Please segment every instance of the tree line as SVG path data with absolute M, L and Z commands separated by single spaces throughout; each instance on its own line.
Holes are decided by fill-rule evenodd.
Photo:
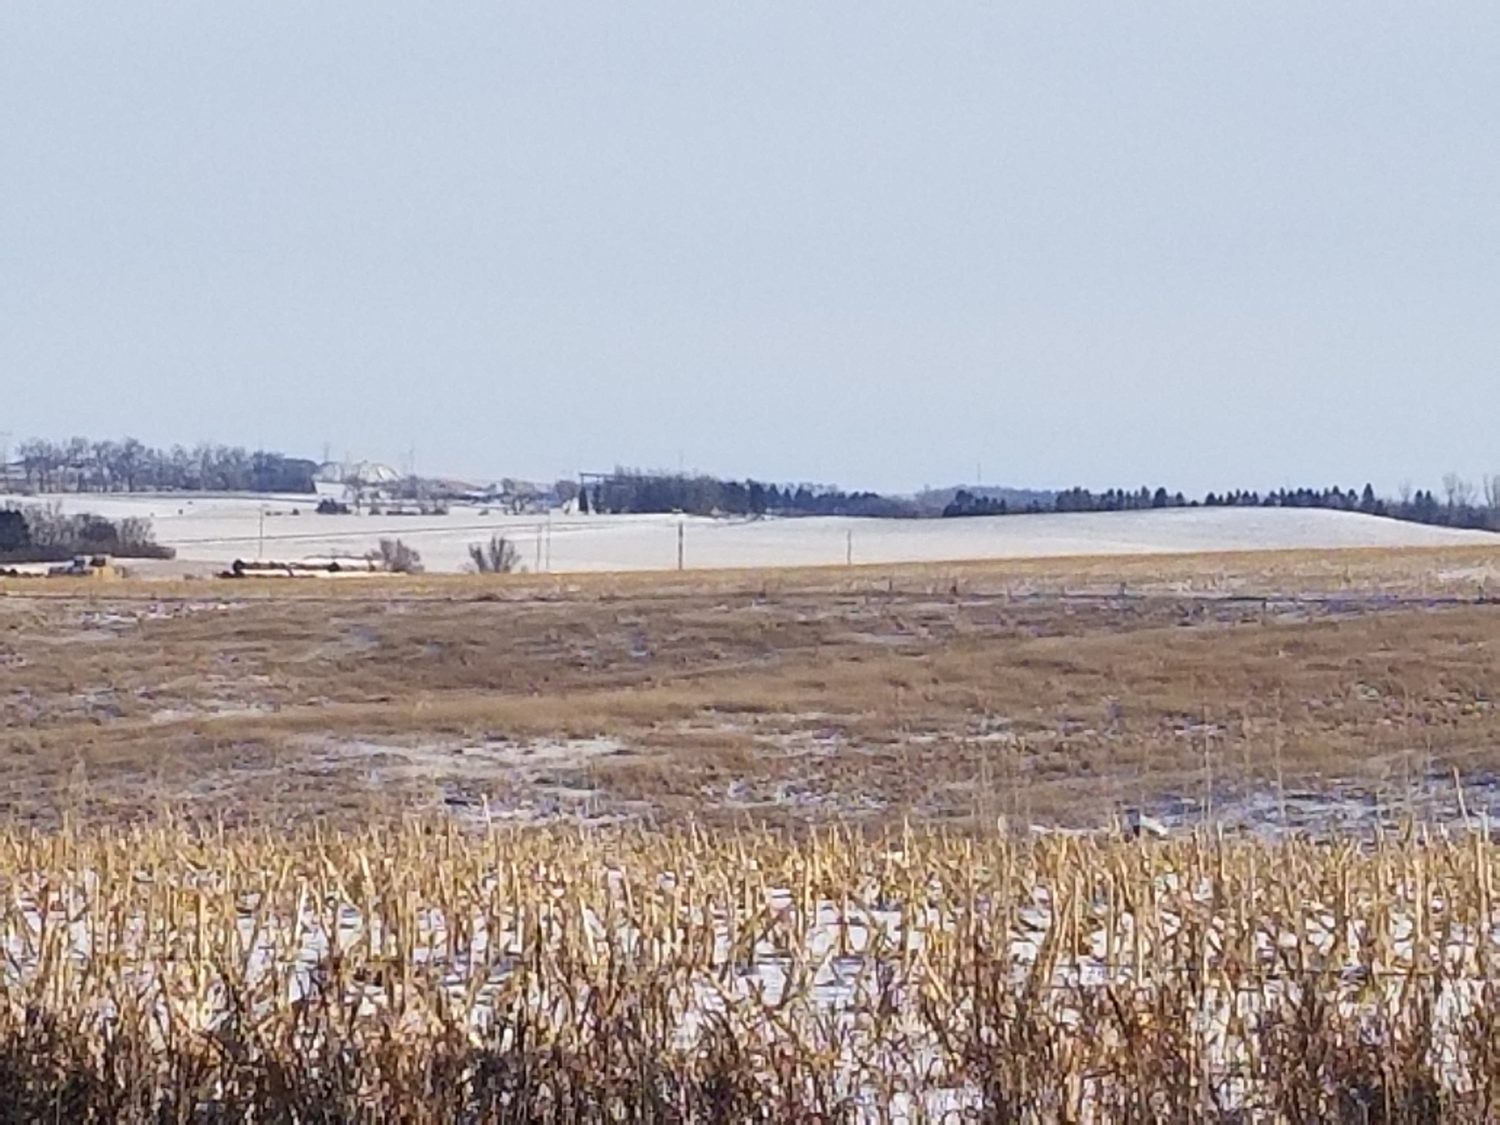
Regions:
M 657 473 L 620 469 L 610 476 L 587 483 L 578 494 L 579 511 L 622 514 L 681 513 L 695 515 L 833 515 L 887 517 L 909 517 L 918 514 L 911 503 L 870 492 L 847 492 L 836 488 L 806 484 L 770 484 L 754 480 L 723 480 L 705 475 Z
M 1163 487 L 1113 488 L 1097 492 L 1078 486 L 1047 495 L 1031 495 L 1023 505 L 976 490 L 961 489 L 939 510 L 910 499 L 811 485 L 779 485 L 750 480 L 724 480 L 708 476 L 620 469 L 610 476 L 588 482 L 577 495 L 580 512 L 763 516 L 838 515 L 888 518 L 957 517 L 1045 513 L 1114 512 L 1188 508 L 1296 508 L 1347 511 L 1420 523 L 1460 528 L 1500 530 L 1500 475 L 1487 479 L 1481 491 L 1452 474 L 1445 478 L 1442 496 L 1430 490 L 1403 489 L 1400 498 L 1380 498 L 1369 482 L 1359 489 L 1338 487 L 1212 492 L 1196 499 Z
M 1170 493 L 1164 488 L 1112 489 L 1097 493 L 1078 486 L 1056 493 L 1050 506 L 1035 500 L 1024 507 L 1007 505 L 1006 501 L 961 489 L 941 513 L 946 517 L 957 517 L 1047 512 L 1104 512 L 1180 508 L 1295 508 L 1345 511 L 1439 526 L 1500 531 L 1500 475 L 1486 479 L 1481 492 L 1462 479 L 1451 473 L 1444 480 L 1442 497 L 1429 490 L 1404 488 L 1399 499 L 1380 498 L 1369 482 L 1361 489 L 1339 487 L 1282 489 L 1265 492 L 1246 490 L 1207 493 L 1202 499 L 1188 499 L 1181 491 Z
M 1006 500 L 961 488 L 940 513 L 945 517 L 1016 514 L 1039 514 L 1045 512 L 1077 512 L 1130 511 L 1189 506 L 1189 501 L 1180 493 L 1170 494 L 1163 488 L 1153 490 L 1144 487 L 1138 490 L 1112 489 L 1096 494 L 1082 488 L 1073 488 L 1054 494 L 1047 503 L 1035 498 L 1023 505 L 1012 505 Z
M 134 438 L 93 441 L 81 436 L 60 442 L 32 438 L 16 446 L 14 466 L 0 466 L 9 477 L 18 467 L 25 489 L 37 493 L 127 492 L 144 491 L 233 491 L 313 493 L 317 462 L 268 451 L 249 451 L 242 447 L 202 443 L 190 449 L 179 444 L 167 449 L 150 447 Z

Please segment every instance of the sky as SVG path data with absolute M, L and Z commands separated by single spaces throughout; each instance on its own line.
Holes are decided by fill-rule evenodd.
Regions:
M 1384 492 L 1500 470 L 1500 5 L 1269 2 L 681 3 L 85 3 L 12 0 L 0 6 L 0 432 L 53 437 L 133 435 L 156 445 L 207 439 L 308 455 L 378 459 L 436 474 L 548 478 L 627 465 L 902 491 L 952 483 L 1216 488 L 1375 482 Z

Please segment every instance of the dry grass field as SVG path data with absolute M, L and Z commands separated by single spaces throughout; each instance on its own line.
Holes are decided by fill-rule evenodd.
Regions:
M 19 822 L 117 820 L 163 812 L 235 823 L 316 817 L 363 824 L 370 815 L 446 812 L 465 820 L 746 824 L 840 822 L 1100 826 L 1124 806 L 1195 820 L 1212 812 L 1297 818 L 1310 789 L 1337 790 L 1396 814 L 1456 812 L 1455 769 L 1480 803 L 1500 763 L 1495 654 L 1500 635 L 1496 554 L 1486 550 L 1236 555 L 644 576 L 303 580 L 107 585 L 11 582 L 0 602 L 0 799 Z
M 81 584 L 0 579 L 0 978 L 0 1121 L 500 1121 L 1480 1122 L 1500 1112 L 1495 846 L 1488 825 L 1500 764 L 1496 691 L 1500 557 L 1472 549 L 1233 555 L 671 575 Z M 1162 819 L 1168 839 L 1125 838 L 1125 809 Z

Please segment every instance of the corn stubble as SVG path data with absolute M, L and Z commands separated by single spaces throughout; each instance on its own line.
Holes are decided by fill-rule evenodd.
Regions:
M 1018 839 L 903 832 L 875 839 L 831 831 L 794 841 L 758 834 L 533 831 L 462 834 L 445 826 L 409 825 L 398 830 L 294 835 L 169 828 L 0 835 L 6 987 L 0 1011 L 0 1112 L 13 1121 L 582 1121 L 586 1120 L 1383 1121 L 1492 1120 L 1500 1103 L 1493 885 L 1498 849 L 1480 835 L 1431 839 L 1417 830 L 1366 845 L 1231 841 L 1205 835 L 1161 842 L 1064 836 Z

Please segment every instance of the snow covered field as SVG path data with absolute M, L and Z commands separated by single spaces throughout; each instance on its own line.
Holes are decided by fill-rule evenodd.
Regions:
M 45 497 L 71 511 L 92 511 L 113 519 L 131 516 L 151 518 L 158 540 L 177 549 L 179 562 L 221 567 L 237 558 L 289 560 L 363 555 L 381 539 L 398 537 L 419 551 L 429 572 L 464 570 L 468 545 L 502 533 L 517 544 L 524 567 L 558 572 L 671 569 L 677 566 L 678 524 L 683 524 L 684 559 L 689 568 L 839 564 L 915 562 L 1273 549 L 1471 545 L 1500 542 L 1488 533 L 1451 530 L 1333 511 L 1260 509 L 1183 509 L 1140 512 L 1015 516 L 913 521 L 824 517 L 758 520 L 598 515 L 504 516 L 458 506 L 445 516 L 321 516 L 312 511 L 316 499 L 303 496 L 199 496 L 161 495 Z M 0 497 L 0 502 L 36 503 L 36 498 Z

